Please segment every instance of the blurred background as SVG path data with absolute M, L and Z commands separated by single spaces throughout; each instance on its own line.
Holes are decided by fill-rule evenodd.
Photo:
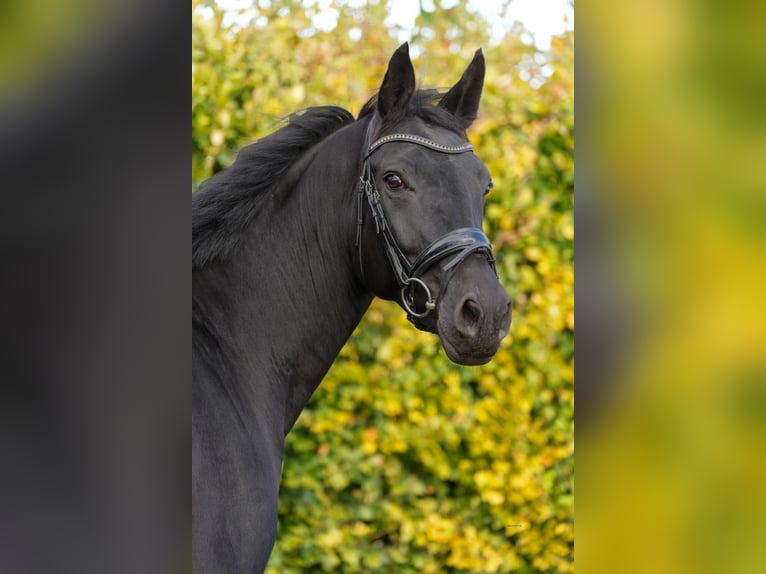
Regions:
M 436 336 L 416 331 L 396 304 L 376 300 L 287 438 L 280 502 L 279 535 L 268 573 L 337 572 L 573 572 L 573 475 L 574 185 L 573 14 L 569 2 L 470 2 L 463 0 L 405 1 L 192 1 L 192 187 L 232 163 L 239 148 L 279 128 L 281 118 L 305 106 L 333 103 L 356 113 L 380 86 L 390 56 L 402 41 L 409 41 L 419 86 L 447 88 L 457 81 L 477 48 L 483 48 L 488 68 L 479 117 L 468 134 L 496 184 L 487 200 L 485 229 L 495 248 L 499 277 L 515 301 L 512 329 L 493 362 L 481 368 L 450 364 Z
M 573 35 L 553 26 L 551 36 L 512 25 L 520 0 L 487 14 L 484 3 L 436 2 L 406 2 L 406 18 L 394 19 L 391 3 L 250 3 L 228 9 L 193 1 L 192 186 L 231 162 L 238 147 L 276 129 L 282 116 L 307 105 L 333 102 L 356 112 L 379 84 L 388 56 L 408 38 L 423 86 L 451 86 L 478 45 L 486 50 L 488 71 L 481 117 L 470 134 L 496 179 L 485 224 L 501 258 L 500 272 L 517 305 L 511 333 L 495 363 L 479 370 L 449 365 L 433 339 L 414 331 L 390 305 L 375 305 L 293 434 L 285 474 L 281 538 L 270 571 L 354 571 L 555 572 L 572 570 L 571 270 Z M 753 573 L 766 571 L 766 358 L 763 353 L 766 280 L 766 106 L 766 4 L 749 0 L 699 4 L 673 0 L 633 3 L 581 0 L 577 3 L 578 229 L 578 567 L 583 572 Z M 186 88 L 187 8 L 142 0 L 13 0 L 4 3 L 0 25 L 0 208 L 2 363 L 0 510 L 0 570 L 11 572 L 188 572 L 189 254 Z M 557 22 L 555 4 L 539 1 Z
M 674 0 L 637 3 L 588 2 L 578 2 L 577 117 L 579 122 L 577 168 L 578 342 L 577 405 L 578 500 L 578 570 L 583 572 L 766 573 L 766 303 L 766 105 L 766 38 L 761 25 L 766 19 L 766 4 L 761 2 L 693 3 Z

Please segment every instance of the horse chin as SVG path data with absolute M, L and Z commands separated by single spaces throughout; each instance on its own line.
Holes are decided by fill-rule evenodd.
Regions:
M 447 357 L 453 362 L 460 365 L 473 366 L 483 365 L 489 362 L 494 357 L 495 351 L 488 355 L 481 355 L 463 351 L 454 346 L 447 337 L 443 337 L 440 333 L 440 338 Z
M 453 362 L 461 365 L 474 366 L 486 364 L 493 358 L 497 351 L 504 334 L 501 333 L 495 341 L 489 341 L 478 338 L 466 338 L 440 317 L 437 323 L 438 334 L 447 357 Z

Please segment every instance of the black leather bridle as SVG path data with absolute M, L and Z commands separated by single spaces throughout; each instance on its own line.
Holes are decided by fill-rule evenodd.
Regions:
M 375 222 L 377 234 L 382 237 L 384 249 L 397 282 L 401 289 L 401 302 L 407 312 L 407 318 L 420 329 L 436 332 L 436 316 L 429 314 L 438 306 L 429 288 L 422 278 L 423 274 L 439 261 L 451 257 L 443 266 L 440 295 L 444 293 L 448 283 L 459 265 L 472 253 L 483 252 L 494 271 L 495 263 L 490 242 L 481 229 L 465 227 L 453 230 L 434 241 L 419 254 L 411 264 L 398 245 L 380 201 L 380 195 L 375 185 L 370 166 L 370 156 L 384 144 L 392 142 L 404 142 L 419 145 L 440 153 L 457 154 L 473 151 L 473 146 L 468 142 L 454 146 L 447 146 L 421 136 L 399 133 L 395 133 L 381 137 L 370 145 L 364 157 L 357 204 L 357 223 L 356 244 L 358 248 L 360 269 L 364 279 L 364 271 L 362 255 L 362 228 L 364 224 L 363 198 L 366 197 Z M 425 296 L 424 310 L 416 310 L 415 295 L 418 286 Z

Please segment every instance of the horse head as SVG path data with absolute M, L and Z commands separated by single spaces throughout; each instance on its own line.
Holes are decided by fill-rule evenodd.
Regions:
M 393 54 L 379 92 L 362 114 L 369 116 L 358 200 L 358 223 L 357 242 L 362 280 L 377 296 L 399 302 L 417 328 L 438 334 L 449 358 L 459 364 L 484 364 L 492 358 L 509 329 L 511 318 L 511 300 L 498 281 L 491 246 L 481 228 L 485 196 L 492 184 L 488 169 L 474 153 L 465 132 L 477 117 L 485 70 L 483 54 L 478 50 L 458 82 L 444 94 L 415 89 L 415 76 L 406 42 Z

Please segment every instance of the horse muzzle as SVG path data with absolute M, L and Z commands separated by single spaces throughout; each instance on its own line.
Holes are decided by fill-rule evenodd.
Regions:
M 441 294 L 436 319 L 436 329 L 448 357 L 455 363 L 469 365 L 478 365 L 486 363 L 495 355 L 502 341 L 508 334 L 512 316 L 512 301 L 498 281 L 494 273 L 488 273 L 481 257 L 471 257 L 457 270 L 448 289 Z

